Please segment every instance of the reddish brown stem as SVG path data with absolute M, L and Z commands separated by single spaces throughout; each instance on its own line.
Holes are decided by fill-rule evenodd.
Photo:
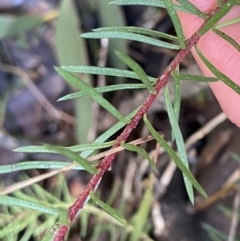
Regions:
M 154 94 L 150 94 L 139 110 L 135 115 L 130 121 L 115 142 L 112 148 L 119 146 L 122 141 L 126 141 L 131 132 L 135 129 L 138 123 L 147 112 L 161 90 L 167 83 L 172 71 L 180 64 L 185 57 L 190 51 L 193 46 L 198 43 L 200 39 L 199 32 L 204 26 L 218 11 L 220 7 L 216 7 L 213 11 L 209 13 L 209 17 L 191 37 L 187 40 L 186 45 L 186 49 L 182 49 L 177 55 L 158 79 L 154 88 L 155 91 Z M 96 189 L 101 179 L 104 174 L 111 166 L 113 161 L 117 154 L 118 153 L 114 153 L 107 156 L 103 159 L 98 167 L 100 172 L 96 175 L 94 175 L 83 191 L 74 203 L 69 209 L 68 215 L 69 221 L 69 226 L 65 225 L 60 226 L 54 239 L 54 241 L 63 241 L 66 234 L 69 228 L 73 221 L 76 217 L 81 209 L 83 208 L 84 204 L 88 198 L 90 192 Z

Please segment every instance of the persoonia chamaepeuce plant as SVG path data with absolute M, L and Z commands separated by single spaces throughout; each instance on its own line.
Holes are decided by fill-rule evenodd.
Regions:
M 145 157 L 149 162 L 152 168 L 156 171 L 154 163 L 145 151 L 133 144 L 126 143 L 128 137 L 142 118 L 152 137 L 160 144 L 182 172 L 186 188 L 190 201 L 194 202 L 193 186 L 201 194 L 206 197 L 206 193 L 189 170 L 188 162 L 184 143 L 178 123 L 179 110 L 180 106 L 180 80 L 215 81 L 217 80 L 222 81 L 236 92 L 240 94 L 240 87 L 211 64 L 198 47 L 198 42 L 209 30 L 213 30 L 217 34 L 238 49 L 239 47 L 231 37 L 221 33 L 221 28 L 217 24 L 220 19 L 228 13 L 235 4 L 240 4 L 235 0 L 227 0 L 217 1 L 217 6 L 208 13 L 202 12 L 187 0 L 178 0 L 175 4 L 170 0 L 115 0 L 110 4 L 125 5 L 141 5 L 158 7 L 166 9 L 172 20 L 177 36 L 174 36 L 156 31 L 135 27 L 114 27 L 95 29 L 91 32 L 82 34 L 82 37 L 99 39 L 106 38 L 116 38 L 137 41 L 163 48 L 179 50 L 177 55 L 158 78 L 149 77 L 137 63 L 128 56 L 120 52 L 116 52 L 117 57 L 128 66 L 131 70 L 123 70 L 111 68 L 88 66 L 63 66 L 55 69 L 67 82 L 80 91 L 76 93 L 65 96 L 60 100 L 67 100 L 77 98 L 84 96 L 89 96 L 95 101 L 118 119 L 118 123 L 113 126 L 99 137 L 91 144 L 82 145 L 65 148 L 51 145 L 35 146 L 31 146 L 19 148 L 15 151 L 28 152 L 52 152 L 61 154 L 73 160 L 73 164 L 59 163 L 54 163 L 52 167 L 56 168 L 57 170 L 47 173 L 49 177 L 63 171 L 75 168 L 87 171 L 93 175 L 91 179 L 81 194 L 69 208 L 53 209 L 40 204 L 35 208 L 44 210 L 50 214 L 58 215 L 59 219 L 51 230 L 44 236 L 43 240 L 50 240 L 59 241 L 64 240 L 74 220 L 89 199 L 93 200 L 111 215 L 124 225 L 126 221 L 110 207 L 98 199 L 94 194 L 105 172 L 110 169 L 117 154 L 114 150 L 119 147 L 129 150 L 137 152 Z M 149 90 L 149 95 L 143 104 L 127 116 L 123 116 L 118 110 L 100 94 L 104 92 L 114 91 L 124 89 L 139 89 L 144 88 Z M 172 148 L 164 139 L 153 127 L 147 118 L 148 110 L 162 89 L 164 89 L 164 95 L 168 114 L 172 130 L 172 135 L 175 140 L 178 153 L 173 150 Z M 190 52 L 193 47 L 201 59 L 217 78 L 209 78 L 200 76 L 188 75 L 182 75 L 179 71 L 179 65 L 186 55 Z M 101 75 L 118 76 L 131 79 L 136 79 L 142 82 L 138 84 L 121 84 L 95 88 L 89 85 L 83 80 L 76 76 L 75 73 L 84 73 L 96 75 Z M 184 39 L 183 31 L 176 11 L 183 11 L 197 16 L 203 19 L 203 23 L 189 39 Z M 90 155 L 97 149 L 105 148 L 110 147 L 112 151 L 101 160 L 97 166 L 89 163 Z M 15 164 L 15 168 L 28 169 L 29 165 L 33 168 L 48 168 L 51 163 L 26 163 Z M 175 83 L 174 104 L 171 103 L 167 85 L 169 77 L 173 76 Z M 119 130 L 125 126 L 125 128 L 114 142 L 106 142 L 106 140 Z M 10 202 L 17 205 L 13 197 L 5 199 L 5 204 Z M 8 189 L 5 194 L 14 191 Z M 233 24 L 233 21 L 225 24 Z M 80 156 L 75 152 L 81 152 Z M 36 181 L 42 180 L 39 177 Z

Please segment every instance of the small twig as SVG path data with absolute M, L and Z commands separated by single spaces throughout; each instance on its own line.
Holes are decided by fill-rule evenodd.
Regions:
M 206 199 L 201 202 L 202 203 L 197 204 L 194 210 L 194 212 L 202 211 L 203 210 L 209 207 L 221 199 L 226 197 L 229 193 L 237 188 L 237 185 L 232 183 L 232 184 L 227 185 L 225 186 L 220 190 L 216 192 L 210 196 Z
M 196 132 L 191 136 L 188 138 L 185 144 L 186 149 L 188 149 L 197 141 L 203 138 L 209 133 L 216 127 L 220 124 L 227 119 L 226 115 L 222 112 L 219 114 L 210 121 Z
M 231 223 L 230 228 L 228 239 L 228 241 L 233 241 L 235 240 L 236 230 L 237 232 L 237 227 L 239 222 L 238 217 L 240 209 L 240 187 L 238 187 L 237 190 L 234 200 L 233 205 L 233 211 Z
M 21 69 L 21 68 L 4 64 L 5 65 L 1 64 L 0 66 L 0 70 L 19 76 L 22 80 L 25 85 L 42 106 L 47 112 L 49 115 L 57 119 L 62 120 L 71 125 L 75 124 L 75 118 L 68 114 L 55 108 L 47 99 L 44 95 L 33 82 L 32 83 L 31 77 L 36 77 L 36 73 L 32 71 L 26 72 Z
M 155 200 L 153 203 L 151 213 L 152 219 L 154 230 L 153 229 L 154 234 L 156 237 L 160 237 L 162 233 L 166 227 L 166 224 L 162 215 L 161 210 L 160 202 L 159 202 Z

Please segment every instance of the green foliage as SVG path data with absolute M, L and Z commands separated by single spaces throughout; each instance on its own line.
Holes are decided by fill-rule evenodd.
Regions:
M 193 186 L 205 197 L 207 197 L 207 195 L 206 193 L 196 180 L 189 170 L 185 165 L 181 159 L 180 159 L 176 153 L 171 147 L 163 138 L 162 136 L 158 134 L 147 119 L 146 115 L 145 117 L 144 115 L 144 121 L 149 131 L 152 135 L 157 141 L 164 149 L 166 152 L 172 159 L 176 164 L 178 167 L 188 179 Z
M 89 65 L 87 47 L 86 41 L 78 36 L 82 32 L 79 28 L 81 25 L 81 18 L 78 17 L 75 7 L 74 2 L 70 0 L 66 0 L 61 2 L 59 16 L 56 23 L 56 27 L 55 40 L 56 54 L 60 65 Z M 87 97 L 83 100 L 75 100 L 75 108 L 76 124 L 75 126 L 76 134 L 79 144 L 88 143 L 88 133 L 93 124 L 93 118 L 94 116 L 92 108 L 93 100 L 89 97 Z M 85 75 L 84 81 L 88 84 L 92 86 L 92 79 L 90 75 Z M 82 113 L 86 113 L 83 117 Z
M 158 172 L 158 171 L 155 164 L 152 159 L 146 151 L 140 147 L 139 147 L 135 145 L 129 144 L 122 142 L 121 144 L 126 150 L 138 153 L 139 154 L 145 158 L 149 163 L 150 167 L 151 165 L 152 170 L 156 172 L 157 174 Z
M 225 3 L 218 12 L 218 13 L 213 16 L 210 21 L 209 21 L 204 25 L 203 29 L 199 32 L 200 36 L 202 36 L 214 26 L 218 21 L 230 11 L 234 4 L 235 4 L 236 0 L 229 0 L 226 5 Z
M 186 0 L 178 0 L 178 4 L 174 4 L 169 0 L 117 0 L 110 3 L 117 5 L 140 5 L 165 8 L 171 18 L 178 37 L 152 30 L 135 27 L 120 26 L 125 23 L 122 15 L 118 20 L 111 19 L 116 23 L 116 27 L 105 27 L 107 19 L 104 14 L 105 10 L 102 2 L 95 5 L 101 8 L 101 21 L 104 27 L 96 29 L 89 33 L 80 33 L 82 37 L 93 39 L 117 39 L 111 46 L 111 60 L 113 56 L 113 49 L 119 45 L 120 51 L 115 53 L 122 62 L 114 60 L 113 68 L 92 66 L 87 66 L 88 62 L 86 50 L 86 43 L 83 39 L 78 37 L 79 20 L 75 12 L 74 6 L 67 0 L 62 2 L 59 18 L 57 22 L 56 41 L 56 52 L 61 66 L 55 70 L 71 85 L 79 91 L 59 99 L 60 101 L 88 97 L 76 102 L 76 112 L 79 143 L 87 143 L 87 135 L 93 121 L 92 104 L 94 100 L 108 112 L 117 118 L 118 122 L 106 131 L 91 144 L 84 144 L 68 147 L 54 146 L 50 145 L 21 147 L 14 151 L 33 153 L 57 153 L 66 157 L 77 163 L 74 169 L 87 171 L 96 176 L 99 172 L 98 168 L 90 164 L 86 159 L 96 150 L 113 146 L 115 142 L 105 142 L 127 124 L 131 123 L 133 117 L 141 106 L 127 116 L 123 116 L 101 93 L 130 89 L 147 89 L 150 93 L 150 97 L 155 95 L 155 86 L 157 78 L 147 76 L 142 67 L 127 55 L 127 44 L 129 40 L 168 49 L 179 50 L 185 49 L 186 44 L 181 25 L 176 11 L 182 11 L 196 15 L 205 20 L 208 16 Z M 54 239 L 52 230 L 57 229 L 58 225 L 64 224 L 68 225 L 67 208 L 73 203 L 73 199 L 70 195 L 64 178 L 59 175 L 60 185 L 53 192 L 44 190 L 41 186 L 34 184 L 23 191 L 17 191 L 11 196 L 0 196 L 0 202 L 3 206 L 2 218 L 8 221 L 0 234 L 0 238 L 7 240 L 16 240 L 19 232 L 24 230 L 22 241 L 32 236 L 38 236 L 47 230 L 49 231 L 43 240 L 50 240 Z M 164 91 L 165 101 L 172 130 L 172 140 L 176 141 L 178 154 L 154 128 L 144 114 L 144 124 L 154 138 L 176 164 L 183 174 L 185 184 L 190 201 L 194 203 L 193 187 L 206 198 L 207 195 L 190 171 L 183 139 L 178 122 L 181 103 L 181 80 L 210 82 L 220 80 L 222 81 L 240 95 L 240 87 L 211 64 L 197 46 L 195 46 L 198 55 L 217 78 L 181 74 L 178 67 L 170 73 L 174 79 L 174 102 L 172 106 L 167 86 Z M 84 208 L 80 216 L 81 225 L 81 236 L 86 237 L 89 214 L 97 215 L 99 223 L 94 229 L 90 240 L 94 240 L 101 230 L 107 230 L 111 236 L 111 240 L 114 240 L 114 230 L 118 228 L 121 240 L 126 240 L 130 233 L 130 241 L 145 240 L 151 240 L 146 233 L 145 227 L 154 198 L 153 193 L 153 173 L 149 179 L 150 183 L 143 196 L 138 211 L 131 216 L 129 224 L 118 212 L 111 207 L 114 201 L 112 197 L 107 205 L 93 194 L 99 183 L 90 192 L 86 199 L 85 205 L 90 198 L 104 210 L 101 210 L 88 204 Z M 0 33 L 0 39 L 31 28 L 44 19 L 31 16 L 12 20 L 0 18 L 4 25 L 3 29 Z M 219 11 L 211 20 L 207 22 L 199 33 L 201 37 L 211 29 L 239 51 L 239 45 L 235 40 L 217 30 L 225 25 L 217 25 L 218 21 L 230 11 L 236 0 L 229 0 L 227 4 L 222 5 Z M 13 165 L 7 165 L 1 168 L 0 173 L 7 173 L 19 170 L 38 169 L 61 169 L 70 163 L 66 162 L 40 161 L 36 160 L 31 162 L 24 162 Z M 91 74 L 133 79 L 143 83 L 134 83 L 118 84 L 93 88 Z M 146 151 L 139 147 L 121 142 L 122 146 L 127 150 L 138 153 L 148 160 L 149 164 L 154 171 L 158 171 L 155 164 Z M 204 228 L 214 236 L 215 240 L 221 240 L 225 236 L 205 224 Z M 18 216 L 10 226 L 9 220 L 11 216 Z M 76 73 L 84 73 L 84 80 L 78 77 Z M 114 13 L 120 13 L 120 9 L 114 5 Z M 40 215 L 44 216 L 40 225 L 36 228 L 40 219 Z M 102 220 L 107 220 L 109 226 L 103 225 Z M 126 209 L 126 203 L 122 202 L 122 207 Z M 234 24 L 240 20 L 235 20 L 230 23 Z M 132 71 L 126 70 L 126 64 Z M 28 209 L 32 209 L 30 218 Z M 22 212 L 24 218 L 20 217 Z M 80 116 L 80 112 L 85 114 Z M 218 1 L 219 5 L 223 4 Z
M 196 51 L 201 59 L 204 63 L 216 77 L 222 81 L 231 88 L 237 93 L 240 94 L 240 86 L 239 86 L 229 78 L 218 70 L 203 54 L 198 47 L 197 45 L 196 48 L 195 46 Z
M 115 210 L 105 203 L 103 202 L 99 199 L 92 193 L 90 193 L 90 196 L 93 201 L 105 211 L 112 217 L 114 218 L 123 225 L 127 225 L 127 223 L 125 219 Z
M 154 91 L 154 89 L 144 70 L 143 70 L 139 64 L 138 64 L 132 59 L 128 56 L 124 54 L 117 51 L 116 53 L 117 57 L 121 60 L 131 69 L 137 74 L 139 78 L 143 83 L 147 89 L 148 89 L 150 93 L 153 93 Z
M 121 31 L 115 31 L 105 30 L 103 27 L 103 29 L 92 31 L 94 32 L 86 33 L 82 34 L 81 37 L 86 38 L 100 39 L 104 38 L 122 39 L 132 40 L 159 47 L 162 47 L 170 49 L 174 49 L 179 50 L 180 48 L 178 45 L 172 44 L 159 40 L 143 35 Z
M 89 96 L 99 103 L 100 105 L 117 118 L 123 122 L 127 123 L 128 121 L 115 107 L 104 98 L 92 87 L 85 82 L 85 81 L 78 78 L 74 75 L 62 69 L 58 68 L 56 68 L 56 71 L 66 80 L 72 85 L 77 88 L 82 90 Z
M 178 150 L 179 154 L 179 156 L 181 160 L 188 170 L 189 170 L 189 166 L 183 138 L 178 124 L 176 118 L 176 111 L 175 113 L 171 103 L 170 97 L 167 86 L 164 89 L 164 93 L 165 101 L 167 109 L 168 115 L 173 133 L 174 137 L 175 137 Z M 192 187 L 191 183 L 186 176 L 187 175 L 183 175 L 184 181 L 189 198 L 192 203 L 194 203 L 194 196 Z

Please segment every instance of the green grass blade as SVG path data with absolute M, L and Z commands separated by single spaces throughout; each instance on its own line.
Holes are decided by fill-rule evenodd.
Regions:
M 159 0 L 147 0 L 149 1 L 143 0 L 116 0 L 111 2 L 108 4 L 125 5 L 137 5 L 150 6 L 155 7 L 166 8 L 164 2 L 165 1 Z M 174 9 L 176 10 L 185 12 L 195 14 L 190 11 L 190 10 L 183 6 L 178 4 L 174 4 Z
M 127 225 L 127 223 L 125 219 L 115 210 L 111 207 L 105 203 L 103 202 L 99 199 L 92 193 L 90 193 L 90 195 L 91 199 L 105 211 L 109 214 L 110 214 L 110 216 L 114 218 L 123 225 Z
M 172 159 L 176 164 L 178 167 L 188 179 L 197 190 L 205 197 L 207 197 L 207 195 L 203 188 L 200 185 L 192 174 L 183 163 L 172 148 L 171 147 L 155 130 L 147 119 L 146 114 L 144 117 L 144 121 L 151 134 L 164 149 L 166 152 Z
M 177 45 L 169 43 L 159 40 L 146 36 L 138 34 L 133 33 L 121 32 L 110 31 L 100 32 L 96 31 L 98 32 L 91 32 L 82 34 L 81 37 L 87 38 L 91 38 L 98 39 L 107 38 L 112 39 L 110 38 L 117 39 L 124 39 L 136 41 L 155 46 L 160 47 L 171 49 L 179 50 L 181 48 Z
M 144 157 L 149 163 L 149 164 L 153 170 L 154 171 L 158 173 L 158 171 L 155 164 L 151 158 L 150 157 L 148 153 L 142 148 L 135 145 L 129 144 L 122 142 L 121 141 L 121 146 L 123 146 L 126 150 L 130 151 L 135 152 Z
M 207 19 L 208 15 L 199 10 L 196 6 L 189 1 L 187 0 L 177 0 L 177 2 L 179 2 L 183 7 L 187 9 L 192 13 L 195 15 L 197 15 L 197 16 L 202 18 L 203 19 Z
M 13 206 L 30 209 L 33 210 L 43 213 L 47 214 L 56 215 L 56 216 L 59 215 L 58 210 L 33 202 L 17 198 L 13 197 L 5 196 L 0 196 L 0 204 L 9 206 Z
M 240 86 L 239 86 L 229 78 L 218 70 L 203 54 L 200 50 L 198 46 L 196 44 L 195 48 L 198 55 L 204 63 L 214 75 L 237 93 L 240 94 Z
M 64 167 L 70 164 L 69 162 L 64 162 L 46 161 L 25 161 L 27 162 L 16 163 L 18 164 L 4 165 L 0 165 L 0 174 L 16 172 L 16 171 L 20 171 L 32 169 L 59 169 Z M 86 170 L 81 166 L 76 166 L 72 168 L 74 169 L 77 170 Z
M 176 120 L 176 116 L 173 108 L 171 102 L 170 97 L 167 86 L 164 89 L 164 96 L 167 109 L 167 111 L 170 122 L 176 141 L 177 147 L 179 154 L 179 156 L 186 168 L 189 169 L 189 165 L 186 151 L 184 141 L 182 136 L 181 131 L 178 124 Z M 189 198 L 192 203 L 193 205 L 194 203 L 194 195 L 192 185 L 190 181 L 186 176 L 186 175 L 183 174 L 184 181 Z
M 57 19 L 55 22 L 55 32 L 53 49 L 55 46 L 55 53 L 57 58 L 60 65 L 88 65 L 89 63 L 87 41 L 79 36 L 82 32 L 82 24 L 81 19 L 84 19 L 79 16 L 78 11 L 75 5 L 74 1 L 59 1 L 59 8 L 58 6 L 59 14 Z M 74 115 L 76 121 L 74 127 L 74 132 L 78 143 L 81 144 L 88 142 L 88 136 L 91 129 L 95 124 L 94 118 L 95 118 L 93 106 L 93 101 L 89 96 L 83 100 L 76 100 L 74 103 Z M 84 80 L 88 85 L 93 85 L 93 81 L 92 76 L 86 74 L 84 76 Z
M 235 48 L 236 48 L 239 53 L 240 51 L 240 46 L 238 42 L 234 39 L 230 37 L 230 36 L 226 34 L 221 31 L 217 30 L 218 29 L 213 28 L 213 32 L 215 33 L 222 38 L 228 42 Z
M 173 5 L 172 0 L 164 0 L 164 3 L 168 12 L 169 15 L 173 23 L 176 33 L 178 37 L 178 39 L 181 49 L 185 49 L 186 47 L 185 42 L 185 38 L 183 33 L 182 26 L 180 22 L 180 20 L 174 7 L 174 3 Z
M 145 227 L 148 220 L 149 213 L 151 209 L 151 207 L 153 200 L 153 195 L 152 186 L 152 182 L 146 190 L 141 201 L 140 207 L 138 209 L 136 216 L 134 216 L 132 220 L 133 226 L 133 231 L 130 236 L 130 241 L 138 241 L 141 235 L 144 231 L 144 227 Z M 152 181 L 151 179 L 150 182 Z
M 75 87 L 80 89 L 84 91 L 92 98 L 96 101 L 105 109 L 113 115 L 118 119 L 126 123 L 128 122 L 126 118 L 110 103 L 101 95 L 92 87 L 82 80 L 74 75 L 60 68 L 56 68 L 57 71 L 64 79 Z
M 35 212 L 30 213 L 30 211 L 28 211 L 28 215 L 26 219 L 26 215 L 25 217 L 24 213 L 18 213 L 17 215 L 13 216 L 12 217 L 12 221 L 2 228 L 1 227 L 0 238 L 2 240 L 6 240 L 15 241 L 13 240 L 19 241 L 19 235 L 18 235 L 20 232 L 25 230 L 29 225 L 33 223 L 35 224 L 37 223 L 37 219 L 39 215 L 39 213 Z
M 92 174 L 97 174 L 98 172 L 98 170 L 94 167 L 86 160 L 77 154 L 63 147 L 50 145 L 45 145 L 45 147 L 49 150 L 55 151 L 57 153 L 65 156 L 72 160 L 77 162 L 78 163 L 87 171 Z
M 87 66 L 63 66 L 59 68 L 69 72 L 83 73 L 87 73 L 97 75 L 103 75 L 108 76 L 121 77 L 135 79 L 139 79 L 138 75 L 135 72 L 127 70 L 123 70 L 112 68 L 105 67 Z M 157 78 L 149 77 L 147 78 L 149 78 L 151 82 L 155 82 Z
M 103 28 L 93 29 L 94 32 L 104 32 L 108 31 L 123 32 L 133 33 L 150 36 L 155 37 L 164 38 L 170 40 L 177 40 L 179 39 L 175 36 L 171 35 L 161 32 L 153 30 L 143 28 L 139 27 L 135 27 L 129 26 L 131 27 L 107 27 Z
M 218 78 L 214 77 L 208 77 L 195 75 L 187 74 L 179 74 L 178 77 L 180 80 L 187 81 L 205 82 L 214 82 L 218 81 Z
M 213 234 L 218 235 L 216 236 L 222 239 L 220 240 L 227 240 L 228 236 L 228 235 L 225 234 L 216 229 L 210 225 L 206 223 L 203 223 L 202 226 L 203 229 L 206 230 L 209 234 Z M 237 241 L 236 239 L 235 241 Z
M 203 28 L 199 31 L 199 35 L 202 36 L 214 26 L 219 20 L 229 12 L 234 5 L 236 1 L 237 0 L 228 0 L 219 10 L 216 14 L 213 15 L 209 21 L 207 21 Z
M 115 52 L 118 58 L 122 61 L 131 69 L 137 74 L 139 78 L 143 83 L 151 94 L 152 93 L 154 92 L 154 89 L 145 72 L 138 63 L 133 60 L 133 59 L 126 55 L 117 51 Z
M 95 90 L 99 93 L 103 93 L 115 91 L 121 90 L 132 89 L 144 89 L 146 88 L 144 84 L 129 84 L 125 83 L 127 84 L 109 85 L 110 86 L 96 87 Z M 72 93 L 58 99 L 58 101 L 62 101 L 74 99 L 83 97 L 88 95 L 83 91 L 79 91 L 81 92 Z
M 79 152 L 87 150 L 96 150 L 110 147 L 113 145 L 114 141 L 109 141 L 111 142 L 100 143 L 96 143 L 86 144 L 76 145 L 68 147 L 65 147 L 66 149 L 71 151 L 74 152 Z M 53 150 L 50 150 L 48 149 L 44 146 L 23 146 L 25 147 L 20 147 L 14 150 L 16 152 L 34 153 L 57 153 Z

